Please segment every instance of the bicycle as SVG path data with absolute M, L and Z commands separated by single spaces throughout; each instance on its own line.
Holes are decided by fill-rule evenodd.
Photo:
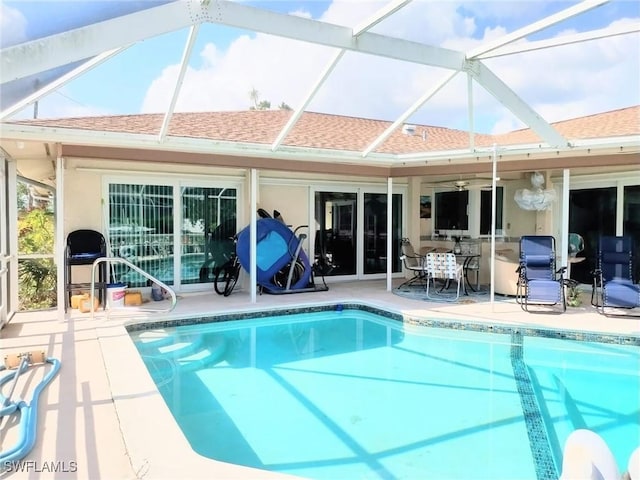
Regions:
M 214 282 L 214 288 L 217 293 L 226 297 L 231 294 L 238 280 L 241 268 L 241 265 L 235 249 L 230 254 L 228 260 L 216 271 Z M 237 238 L 233 237 L 234 243 L 237 243 Z

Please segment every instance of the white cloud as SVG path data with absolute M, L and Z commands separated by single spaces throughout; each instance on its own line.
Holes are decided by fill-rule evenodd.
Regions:
M 580 44 L 569 45 L 486 61 L 488 65 L 522 98 L 549 122 L 554 122 L 619 108 L 640 104 L 640 48 L 639 35 L 635 34 L 602 39 Z M 504 113 L 502 121 L 507 125 L 511 122 L 505 122 Z M 627 21 L 618 23 L 631 23 Z
M 16 9 L 10 7 L 0 2 L 0 46 L 3 47 L 14 45 L 26 40 L 26 32 L 27 22 L 24 16 Z
M 640 104 L 639 49 L 638 33 L 484 61 L 511 89 L 550 122 Z M 188 70 L 177 106 L 177 110 L 244 110 L 250 106 L 249 92 L 254 88 L 275 107 L 283 101 L 295 108 L 314 85 L 335 49 L 307 44 L 262 34 L 238 37 L 224 52 L 210 42 L 200 53 L 203 64 Z M 446 70 L 413 65 L 393 60 L 347 52 L 309 106 L 309 110 L 356 116 L 394 120 L 446 74 Z M 486 10 L 490 3 L 466 4 L 462 11 L 455 2 L 429 2 L 415 1 L 375 27 L 373 32 L 461 51 L 466 51 L 486 41 L 501 37 L 513 29 L 495 20 L 527 16 L 529 21 L 537 18 L 530 1 L 526 10 L 515 8 L 522 2 L 513 2 L 507 10 L 504 2 L 498 2 L 498 10 L 491 12 Z M 467 82 L 465 73 L 461 73 L 412 117 L 410 121 L 467 129 Z M 505 131 L 524 126 L 500 102 L 476 85 L 473 89 L 477 128 L 481 131 Z M 358 25 L 378 10 L 384 2 L 333 2 L 320 20 L 352 26 Z M 168 103 L 179 67 L 175 65 L 166 68 L 148 89 L 142 111 L 163 111 Z M 478 13 L 484 7 L 484 16 L 492 16 L 492 25 L 483 24 L 480 17 L 471 17 L 469 12 Z

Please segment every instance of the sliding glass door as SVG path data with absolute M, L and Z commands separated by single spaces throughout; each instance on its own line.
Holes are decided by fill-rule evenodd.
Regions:
M 599 238 L 603 235 L 615 235 L 616 229 L 616 187 L 605 187 L 603 188 L 595 188 L 575 190 L 570 191 L 569 198 L 569 232 L 578 234 L 583 237 L 585 245 L 584 250 L 579 256 L 583 256 L 587 259 L 582 262 L 573 264 L 571 268 L 571 277 L 582 283 L 592 283 L 592 272 L 596 266 L 595 261 Z
M 234 186 L 195 185 L 177 181 L 142 184 L 111 181 L 108 185 L 108 240 L 112 255 L 124 258 L 161 281 L 180 289 L 192 285 L 197 289 L 199 285 L 212 282 L 218 267 L 227 260 L 234 248 L 233 237 L 237 231 L 238 188 Z M 148 286 L 148 279 L 122 264 L 113 264 L 111 275 L 114 280 L 126 283 L 130 287 Z
M 217 269 L 229 258 L 235 247 L 233 237 L 237 231 L 236 217 L 237 199 L 237 192 L 235 188 L 182 187 L 181 192 L 182 214 L 180 269 L 182 284 L 212 283 Z
M 635 252 L 640 251 L 640 185 L 624 185 L 620 183 L 610 182 L 601 186 L 582 188 L 578 185 L 571 190 L 569 196 L 569 232 L 579 234 L 584 238 L 585 246 L 583 251 L 577 256 L 585 257 L 585 261 L 573 264 L 571 270 L 572 278 L 586 284 L 590 284 L 593 280 L 592 273 L 596 266 L 596 259 L 599 237 L 607 235 L 623 235 L 633 237 L 635 244 Z M 640 279 L 640 268 L 637 263 L 633 278 Z
M 392 258 L 392 272 L 400 271 L 399 247 L 401 238 L 402 197 L 399 193 L 392 196 L 392 253 L 388 256 L 387 249 L 387 193 L 364 193 L 364 226 L 363 230 L 364 238 L 364 274 L 386 273 L 388 259 Z
M 316 258 L 321 264 L 331 266 L 331 270 L 327 274 L 331 276 L 346 275 L 356 275 L 357 247 L 357 193 L 329 192 L 315 192 L 315 215 L 317 227 L 315 242 L 315 252 Z
M 359 189 L 349 192 L 323 191 L 315 191 L 315 217 L 317 229 L 315 236 L 315 259 L 320 265 L 324 266 L 328 276 L 353 276 L 357 278 L 367 275 L 386 273 L 388 259 L 392 258 L 392 272 L 400 272 L 399 250 L 402 228 L 402 194 L 393 194 L 392 219 L 392 251 L 389 257 L 387 250 L 387 194 Z

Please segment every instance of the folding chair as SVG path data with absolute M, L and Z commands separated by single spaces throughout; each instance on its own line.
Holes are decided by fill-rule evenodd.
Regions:
M 523 236 L 520 240 L 519 274 L 516 299 L 524 311 L 535 313 L 549 313 L 549 310 L 530 310 L 530 306 L 534 305 L 541 306 L 559 306 L 560 311 L 551 311 L 555 313 L 563 313 L 566 309 L 565 286 L 563 277 L 566 267 L 556 270 L 556 255 L 555 238 L 551 236 Z
M 460 291 L 461 281 L 463 277 L 463 266 L 457 262 L 455 254 L 451 253 L 442 253 L 430 252 L 425 256 L 426 278 L 426 297 L 432 299 L 439 299 L 447 301 L 457 301 L 459 297 Z M 450 283 L 454 279 L 457 283 L 456 294 L 454 298 L 448 298 L 442 295 L 435 297 L 430 296 L 430 285 L 432 281 L 435 291 L 435 281 L 438 279 L 445 280 L 446 284 Z
M 623 308 L 628 310 L 640 307 L 640 285 L 634 283 L 633 273 L 634 269 L 634 263 L 633 242 L 631 237 L 627 236 L 618 237 L 614 236 L 602 236 L 599 241 L 591 302 L 598 312 L 605 315 L 637 315 L 618 310 Z M 612 308 L 617 310 L 606 310 Z

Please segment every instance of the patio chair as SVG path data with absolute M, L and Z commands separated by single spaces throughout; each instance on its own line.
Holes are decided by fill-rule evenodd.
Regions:
M 564 283 L 563 277 L 566 267 L 556 270 L 556 255 L 555 238 L 551 236 L 523 236 L 520 240 L 519 273 L 516 300 L 523 310 L 532 313 L 550 313 L 548 309 L 530 309 L 531 305 L 542 306 L 558 306 L 559 308 L 550 311 L 554 313 L 563 313 L 566 309 L 566 303 Z
M 448 301 L 457 301 L 460 294 L 460 288 L 463 277 L 463 266 L 457 262 L 455 254 L 451 253 L 442 253 L 432 252 L 427 254 L 425 258 L 426 278 L 426 297 L 432 299 L 438 299 Z M 444 280 L 447 287 L 452 280 L 457 281 L 456 295 L 452 299 L 445 296 L 434 297 L 430 296 L 430 286 L 433 281 L 434 290 L 437 292 L 435 280 Z M 442 292 L 444 286 L 439 290 Z
M 614 236 L 604 236 L 600 238 L 596 261 L 596 268 L 594 272 L 594 279 L 591 302 L 598 312 L 605 315 L 626 315 L 618 310 L 611 311 L 606 309 L 632 309 L 640 306 L 640 285 L 634 283 L 633 273 L 634 269 L 633 241 L 631 237 L 627 236 L 618 237 Z
M 416 253 L 409 239 L 403 238 L 401 241 L 401 254 L 400 258 L 403 262 L 405 269 L 411 271 L 413 276 L 402 284 L 397 288 L 407 287 L 419 282 L 420 284 L 424 284 L 426 280 L 426 274 L 424 264 L 424 257 Z

